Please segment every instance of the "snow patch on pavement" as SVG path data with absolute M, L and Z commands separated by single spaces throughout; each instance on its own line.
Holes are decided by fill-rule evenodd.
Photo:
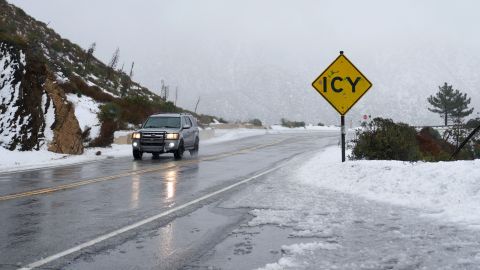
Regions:
M 311 263 L 305 258 L 311 258 L 315 251 L 320 249 L 327 250 L 334 250 L 340 248 L 341 246 L 337 244 L 333 244 L 318 242 L 312 242 L 310 243 L 303 243 L 290 245 L 286 246 L 282 246 L 281 250 L 285 255 L 276 263 L 267 264 L 264 268 L 258 268 L 258 270 L 273 270 L 296 269 L 311 269 Z

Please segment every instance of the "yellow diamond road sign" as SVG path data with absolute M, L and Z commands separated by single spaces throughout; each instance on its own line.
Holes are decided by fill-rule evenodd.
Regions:
M 345 115 L 362 96 L 371 88 L 372 84 L 342 53 L 335 60 L 312 84 L 313 87 L 338 111 L 341 115 Z

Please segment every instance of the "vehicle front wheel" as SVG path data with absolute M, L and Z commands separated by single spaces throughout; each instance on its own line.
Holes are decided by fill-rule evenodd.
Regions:
M 184 151 L 185 151 L 184 147 L 183 142 L 181 142 L 178 148 L 174 153 L 174 155 L 175 159 L 180 160 L 178 159 L 182 159 Z
M 199 140 L 198 137 L 195 141 L 194 148 L 195 149 L 189 150 L 190 154 L 192 157 L 196 157 L 198 156 L 199 148 Z
M 143 155 L 143 152 L 142 152 L 138 150 L 133 150 L 133 156 L 135 160 L 141 160 Z

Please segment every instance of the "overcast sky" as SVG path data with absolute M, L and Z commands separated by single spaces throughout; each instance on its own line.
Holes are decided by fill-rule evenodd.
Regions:
M 179 87 L 179 105 L 192 109 L 198 96 L 202 97 L 199 111 L 218 114 L 229 119 L 243 119 L 257 116 L 271 122 L 281 117 L 306 118 L 301 120 L 314 121 L 312 115 L 324 114 L 327 122 L 336 120 L 336 114 L 311 88 L 310 83 L 343 49 L 349 57 L 373 83 L 374 87 L 367 95 L 360 114 L 377 105 L 378 99 L 368 97 L 381 85 L 396 84 L 381 66 L 380 55 L 409 66 L 411 61 L 403 61 L 414 52 L 436 52 L 435 56 L 440 58 L 452 50 L 457 66 L 459 52 L 480 59 L 480 15 L 480 1 L 412 0 L 393 1 L 379 0 L 346 1 L 282 0 L 139 0 L 131 1 L 109 0 L 9 0 L 37 19 L 47 23 L 60 34 L 85 48 L 93 42 L 97 43 L 96 57 L 107 62 L 116 48 L 120 47 L 121 61 L 128 67 L 133 60 L 136 64 L 135 79 L 153 90 L 159 89 L 162 78 L 174 88 Z M 441 71 L 445 62 L 429 59 L 436 69 Z M 424 87 L 431 87 L 432 94 L 443 81 L 434 81 Z M 453 75 L 452 79 L 465 88 L 469 86 Z M 426 66 L 413 63 L 413 67 L 423 72 Z M 291 98 L 300 99 L 299 103 L 288 107 Z M 385 114 L 403 120 L 398 112 Z M 275 98 L 276 91 L 287 102 Z M 427 119 L 432 116 L 426 111 L 423 118 Z M 300 107 L 304 99 L 307 106 Z M 478 68 L 475 62 L 468 65 Z

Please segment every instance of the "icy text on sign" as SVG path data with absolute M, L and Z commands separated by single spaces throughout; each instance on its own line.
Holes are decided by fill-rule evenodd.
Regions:
M 364 94 L 371 88 L 372 84 L 342 53 L 333 62 L 312 84 L 312 85 L 341 115 L 345 115 Z

